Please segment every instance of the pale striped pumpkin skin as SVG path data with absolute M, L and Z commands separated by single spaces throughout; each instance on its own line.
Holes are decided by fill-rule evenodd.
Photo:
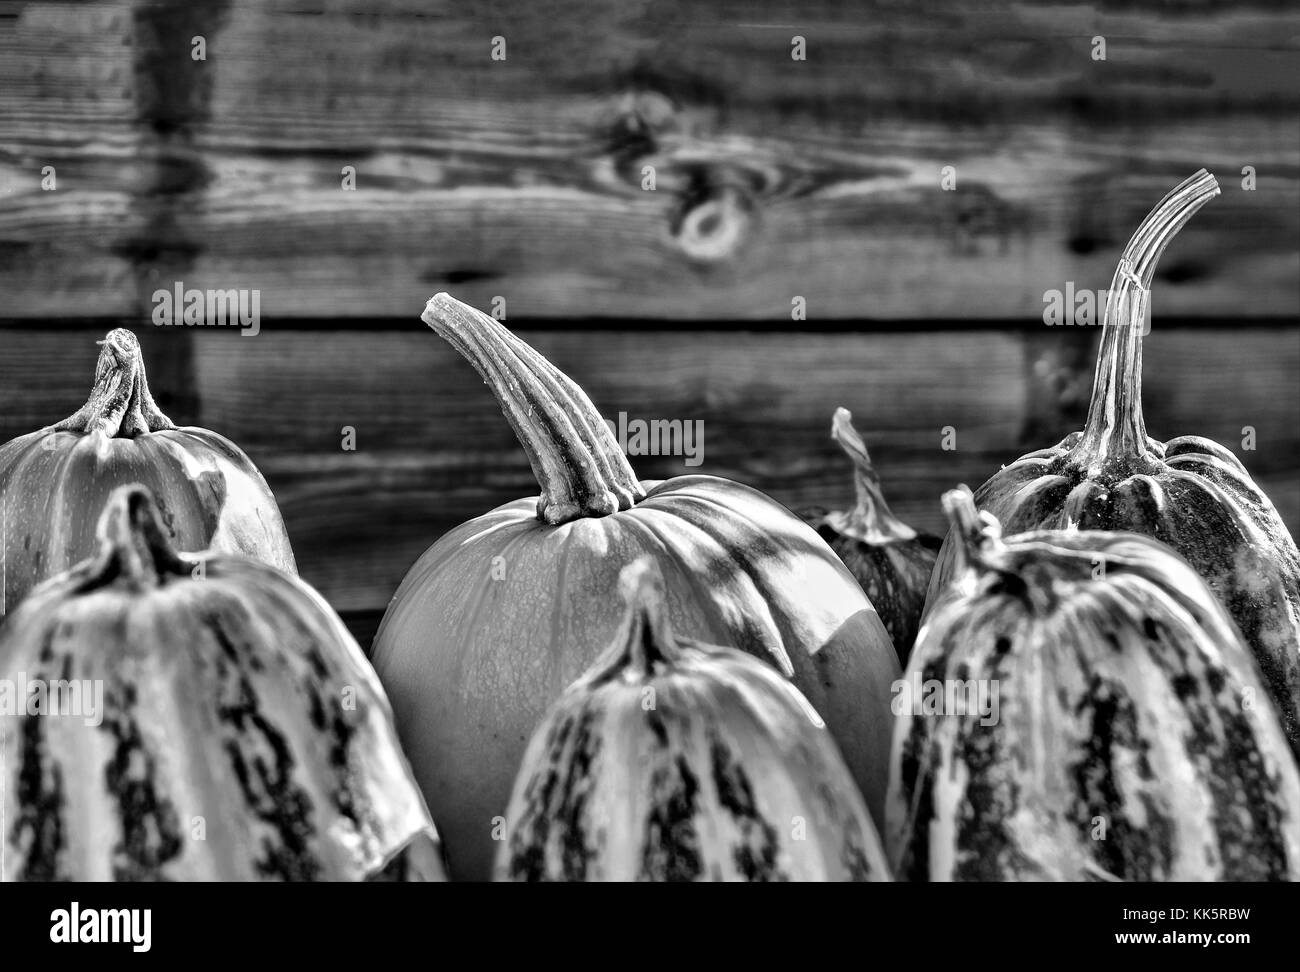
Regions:
M 258 469 L 240 448 L 220 434 L 196 427 L 178 428 L 157 410 L 148 392 L 138 340 L 121 328 L 107 337 L 90 402 L 71 418 L 0 445 L 0 574 L 3 578 L 0 615 L 13 608 L 37 584 L 92 556 L 97 549 L 96 522 L 109 496 L 119 487 L 137 483 L 149 489 L 158 505 L 168 537 L 177 549 L 218 551 L 252 557 L 287 573 L 296 574 L 296 563 L 276 501 Z
M 532 737 L 514 788 L 497 859 L 497 879 L 524 881 L 822 881 L 888 880 L 888 869 L 876 829 L 834 743 L 808 702 L 769 666 L 739 651 L 690 643 L 664 647 L 663 620 L 628 618 L 609 651 L 562 696 Z
M 0 631 L 0 677 L 16 684 L 59 679 L 101 682 L 103 707 L 98 719 L 26 711 L 2 716 L 5 778 L 4 880 L 175 881 L 357 880 L 371 878 L 441 879 L 442 871 L 436 832 L 398 743 L 386 698 L 359 648 L 330 608 L 306 585 L 261 563 L 219 554 L 177 555 L 167 545 L 146 493 L 128 488 L 114 495 L 104 516 L 119 521 L 97 557 L 41 585 L 8 617 Z
M 1014 536 L 940 593 L 921 633 L 905 678 L 923 685 L 929 680 L 997 680 L 999 704 L 996 724 L 982 725 L 980 715 L 903 715 L 894 742 L 889 810 L 889 850 L 899 877 L 915 880 L 1120 880 L 1144 881 L 1294 880 L 1300 877 L 1300 781 L 1272 702 L 1234 625 L 1196 572 L 1167 548 L 1143 536 L 1102 532 L 1044 531 Z

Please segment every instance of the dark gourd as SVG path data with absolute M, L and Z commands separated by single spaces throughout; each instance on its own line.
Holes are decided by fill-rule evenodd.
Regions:
M 195 427 L 179 428 L 159 410 L 148 388 L 139 341 L 129 330 L 115 329 L 103 341 L 89 401 L 68 419 L 0 445 L 0 517 L 4 518 L 0 552 L 3 591 L 0 595 L 0 614 L 13 608 L 33 586 L 92 555 L 96 549 L 96 523 L 108 497 L 117 487 L 138 482 L 151 491 L 162 515 L 163 529 L 172 544 L 182 550 L 211 550 L 247 555 L 289 573 L 296 573 L 295 561 L 276 502 L 256 466 L 234 443 L 214 432 Z
M 853 463 L 856 503 L 851 511 L 808 510 L 802 514 L 819 532 L 859 582 L 879 614 L 899 655 L 900 663 L 905 666 L 915 639 L 941 538 L 918 532 L 895 516 L 885 500 L 879 476 L 847 409 L 838 408 L 834 415 L 831 434 Z
M 1146 305 L 1156 264 L 1168 241 L 1219 189 L 1213 177 L 1202 169 L 1171 192 L 1149 215 L 1127 245 L 1110 288 L 1090 409 L 1084 428 L 1052 447 L 1028 454 L 1002 468 L 974 493 L 977 505 L 998 517 L 1007 535 L 1042 528 L 1133 531 L 1164 541 L 1192 564 L 1229 611 L 1257 659 L 1294 751 L 1300 757 L 1300 552 L 1276 510 L 1231 451 L 1206 437 L 1182 436 L 1163 443 L 1147 436 L 1141 408 L 1141 357 Z M 928 596 L 933 600 L 949 580 L 953 556 L 951 535 L 939 557 Z
M 614 639 L 589 670 L 566 691 L 534 733 L 514 787 L 498 857 L 497 878 L 514 880 L 631 881 L 822 881 L 889 880 L 884 851 L 864 803 L 822 721 L 804 697 L 771 666 L 737 650 L 678 640 L 671 630 L 662 578 L 653 561 L 646 557 L 623 570 L 625 616 Z
M 162 518 L 145 489 L 129 485 L 111 495 L 98 526 L 100 547 L 94 557 L 37 587 L 0 625 L 0 683 L 15 690 L 0 696 L 0 791 L 5 795 L 4 880 L 100 881 L 442 879 L 436 831 L 401 750 L 383 692 L 355 642 L 323 599 L 303 582 L 253 560 L 217 553 L 177 554 L 167 541 Z
M 1219 601 L 1185 560 L 1151 537 L 1100 531 L 1038 531 L 1002 538 L 993 515 L 979 512 L 966 488 L 945 495 L 955 559 L 952 581 L 937 596 L 904 677 L 914 689 L 900 707 L 901 721 L 894 745 L 889 811 L 889 847 L 898 877 L 914 880 L 1293 880 L 1300 877 L 1300 781 L 1278 719 L 1249 651 Z M 989 701 L 972 713 L 971 684 Z
M 882 810 L 891 729 L 890 687 L 900 671 L 889 636 L 861 589 L 817 533 L 769 497 L 742 484 L 700 474 L 656 482 L 638 482 L 605 422 L 579 387 L 497 321 L 443 294 L 429 302 L 424 319 L 479 371 L 515 430 L 542 488 L 541 495 L 514 501 L 447 532 L 408 571 L 377 632 L 372 659 L 393 703 L 402 740 L 443 836 L 453 877 L 489 878 L 496 847 L 492 839 L 529 737 L 550 706 L 610 643 L 625 614 L 617 585 L 620 569 L 644 555 L 655 557 L 664 575 L 669 617 L 682 636 L 746 650 L 788 675 L 822 715 L 873 812 Z

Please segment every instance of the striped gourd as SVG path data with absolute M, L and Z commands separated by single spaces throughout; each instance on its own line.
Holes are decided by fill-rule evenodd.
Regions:
M 1125 250 L 1111 286 L 1089 413 L 1083 430 L 1071 434 L 1053 447 L 1030 453 L 1005 466 L 974 492 L 977 506 L 996 515 L 1007 534 L 1072 526 L 1087 530 L 1131 531 L 1151 536 L 1171 546 L 1196 569 L 1231 614 L 1257 660 L 1295 754 L 1300 758 L 1300 552 L 1276 509 L 1232 452 L 1210 439 L 1190 434 L 1162 442 L 1147 436 L 1141 405 L 1142 336 L 1147 326 L 1147 306 L 1156 263 L 1172 236 L 1220 190 L 1212 175 L 1202 170 L 1171 192 L 1142 223 Z M 928 595 L 933 599 L 948 581 L 952 564 L 951 540 L 940 553 Z
M 624 568 L 621 579 L 628 608 L 615 640 L 588 671 L 565 692 L 531 738 L 511 799 L 497 862 L 497 877 L 518 880 L 739 880 L 888 880 L 884 854 L 869 814 L 828 732 L 804 697 L 769 666 L 740 651 L 677 640 L 671 631 L 662 576 L 649 557 Z
M 100 550 L 95 557 L 40 585 L 7 617 L 0 633 L 0 791 L 4 793 L 3 880 L 280 880 L 439 879 L 442 872 L 436 833 L 396 738 L 387 701 L 356 643 L 321 597 L 297 579 L 255 561 L 218 554 L 176 554 L 168 543 L 148 491 L 131 485 L 113 493 L 99 523 Z
M 913 689 L 896 709 L 901 721 L 894 742 L 888 810 L 890 851 L 899 876 L 915 880 L 1259 880 L 1300 878 L 1300 781 L 1277 716 L 1250 654 L 1218 600 L 1188 564 L 1160 542 L 1132 533 L 1042 531 L 1001 538 L 996 519 L 977 510 L 965 488 L 945 495 L 956 559 L 954 579 L 937 599 L 918 639 L 904 682 Z M 976 696 L 993 704 L 971 705 Z

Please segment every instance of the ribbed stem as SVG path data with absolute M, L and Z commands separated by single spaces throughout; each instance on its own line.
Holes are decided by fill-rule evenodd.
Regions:
M 91 394 L 84 406 L 66 419 L 50 427 L 51 430 L 70 431 L 84 434 L 97 430 L 110 437 L 132 438 L 141 434 L 176 428 L 175 424 L 158 408 L 148 388 L 140 345 L 134 334 L 125 328 L 111 330 L 103 341 L 97 342 L 101 347 Z
M 143 485 L 134 484 L 120 487 L 111 494 L 97 524 L 97 533 L 102 561 L 116 561 L 118 576 L 126 577 L 141 587 L 156 587 L 164 576 L 188 572 L 186 565 L 175 553 L 159 521 L 159 514 L 151 493 Z
M 884 497 L 879 477 L 875 470 L 863 440 L 852 424 L 852 415 L 847 409 L 839 407 L 834 414 L 831 435 L 849 457 L 854 467 L 856 502 L 853 510 L 830 512 L 825 518 L 825 522 L 838 533 L 874 545 L 881 545 L 914 539 L 917 533 L 893 514 Z
M 527 455 L 541 489 L 537 517 L 555 526 L 582 517 L 599 517 L 629 508 L 646 495 L 604 420 L 581 388 L 498 322 L 442 292 L 431 299 L 421 317 L 475 367 L 496 398 Z
M 1132 464 L 1148 457 L 1147 438 L 1141 404 L 1142 338 L 1148 311 L 1148 301 L 1156 264 L 1171 239 L 1203 205 L 1220 192 L 1214 177 L 1203 168 L 1169 193 L 1143 221 L 1124 250 L 1112 282 L 1103 319 L 1103 332 L 1090 407 L 1082 438 L 1072 452 L 1071 461 L 1092 477 L 1099 476 L 1110 463 Z
M 951 528 L 951 537 L 954 543 L 955 577 L 965 572 L 969 568 L 983 568 L 989 566 L 989 555 L 1002 546 L 1000 523 L 990 512 L 977 510 L 972 491 L 967 486 L 962 485 L 943 494 L 941 502 Z

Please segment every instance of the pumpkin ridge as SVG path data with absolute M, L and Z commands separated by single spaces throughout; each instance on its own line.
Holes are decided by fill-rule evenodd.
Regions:
M 566 584 L 572 551 L 575 540 L 574 534 L 571 530 L 562 537 L 557 563 L 550 621 L 551 644 L 558 643 L 562 633 L 562 622 L 564 615 L 562 608 L 566 593 Z M 477 602 L 482 594 L 482 589 L 475 594 L 476 604 L 471 614 L 470 624 L 474 624 L 477 617 Z M 507 548 L 503 547 L 497 556 L 504 556 Z

